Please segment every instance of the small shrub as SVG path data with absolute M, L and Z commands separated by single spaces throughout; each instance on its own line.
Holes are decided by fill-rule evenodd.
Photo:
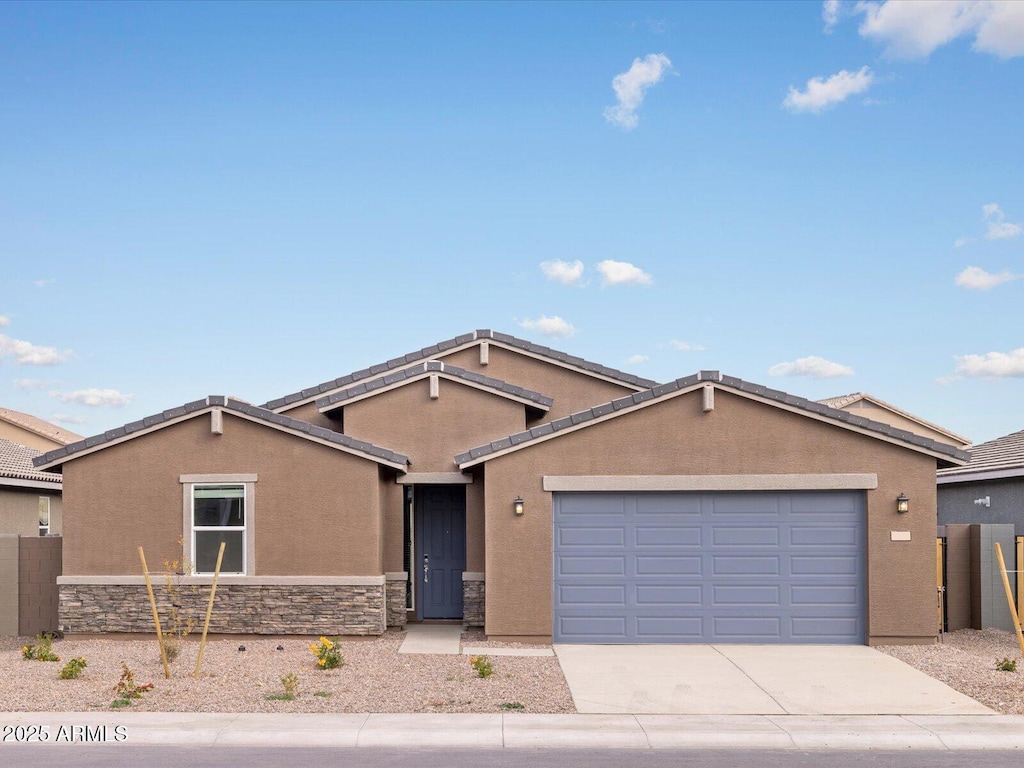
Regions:
M 317 659 L 317 666 L 321 669 L 331 669 L 339 667 L 344 664 L 344 658 L 336 646 L 340 639 L 336 637 L 333 640 L 322 635 L 317 643 L 313 643 L 309 647 L 311 651 Z
M 284 689 L 285 694 L 294 698 L 298 696 L 299 686 L 299 677 L 294 673 L 288 673 L 280 678 L 280 681 Z
M 111 702 L 110 707 L 116 709 L 131 706 L 131 700 L 121 698 L 123 699 L 117 699 Z
M 328 698 L 332 695 L 331 693 L 326 691 L 321 690 L 315 692 L 314 695 L 318 697 L 324 698 Z
M 84 657 L 76 657 L 68 661 L 60 671 L 58 675 L 59 679 L 77 679 L 87 665 L 86 661 Z
M 996 659 L 995 665 L 997 670 L 1007 672 L 1017 672 L 1017 661 L 1008 657 L 1004 657 L 1002 660 Z
M 524 710 L 525 706 L 520 702 L 515 701 L 511 702 L 503 702 L 499 704 L 499 708 L 503 710 Z
M 36 635 L 36 643 L 22 646 L 21 653 L 24 660 L 34 660 L 46 662 L 58 662 L 62 659 L 52 651 L 52 638 L 48 635 L 41 633 Z
M 196 618 L 183 615 L 183 606 L 186 596 L 196 597 L 199 589 L 197 585 L 187 585 L 183 583 L 185 575 L 192 571 L 192 564 L 187 558 L 180 560 L 164 560 L 165 572 L 165 589 L 170 603 L 166 626 L 162 626 L 163 649 L 169 662 L 173 662 L 180 654 L 183 642 L 195 627 Z
M 122 671 L 119 682 L 113 688 L 114 692 L 118 694 L 118 699 L 127 702 L 126 704 L 120 704 L 116 706 L 125 706 L 130 705 L 131 701 L 135 699 L 141 699 L 144 693 L 155 688 L 152 683 L 140 685 L 135 682 L 134 675 L 126 663 L 122 662 Z
M 493 667 L 486 655 L 482 655 L 471 657 L 469 660 L 470 665 L 474 668 L 478 677 L 483 678 L 489 677 L 494 672 Z

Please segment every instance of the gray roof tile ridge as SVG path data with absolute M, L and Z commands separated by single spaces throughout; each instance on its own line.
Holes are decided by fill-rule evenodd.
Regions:
M 131 434 L 207 408 L 218 407 L 252 417 L 267 423 L 285 427 L 291 430 L 399 464 L 408 464 L 408 457 L 392 450 L 354 439 L 350 436 L 311 424 L 232 397 L 213 395 L 181 405 L 124 425 L 42 454 L 33 458 L 33 465 L 37 467 L 61 459 L 67 458 L 86 449 L 93 448 Z
M 273 409 L 345 387 L 349 384 L 416 362 L 433 357 L 440 352 L 477 340 L 493 340 L 571 365 L 584 370 L 637 386 L 654 387 L 658 382 L 580 358 L 506 334 L 487 329 L 478 329 L 470 333 L 460 335 L 393 359 L 299 391 L 267 401 L 261 407 Z
M 725 387 L 751 393 L 793 407 L 866 429 L 961 460 L 969 460 L 970 454 L 953 446 L 834 408 L 826 405 L 724 374 L 716 370 L 702 370 L 697 373 L 566 416 L 511 435 L 507 439 L 511 446 L 521 445 L 615 411 L 631 408 L 703 382 L 717 382 Z M 505 449 L 492 447 L 497 443 L 493 442 L 487 445 L 478 446 L 455 456 L 456 465 Z
M 490 377 L 436 360 L 428 360 L 420 363 L 368 381 L 361 382 L 355 386 L 318 399 L 314 402 L 318 408 L 330 406 L 341 406 L 348 401 L 372 391 L 431 373 L 439 373 L 486 387 L 494 391 L 529 400 L 540 406 L 550 407 L 555 400 L 540 393 L 496 378 Z

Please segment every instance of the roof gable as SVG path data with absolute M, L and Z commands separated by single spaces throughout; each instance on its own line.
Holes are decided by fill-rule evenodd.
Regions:
M 518 402 L 536 409 L 547 411 L 553 402 L 552 398 L 530 390 L 438 361 L 428 361 L 356 385 L 316 400 L 315 404 L 321 412 L 328 412 L 347 405 L 435 375 Z
M 408 464 L 408 458 L 404 455 L 330 430 L 288 417 L 242 401 L 222 396 L 210 396 L 180 406 L 46 453 L 33 459 L 34 466 L 41 471 L 56 468 L 69 461 L 215 410 L 223 410 L 250 421 L 260 424 L 385 465 L 404 472 Z
M 861 392 L 846 395 L 818 400 L 818 402 L 843 411 L 848 407 L 858 402 L 865 402 L 920 425 L 930 431 L 938 433 L 948 437 L 955 443 L 962 447 L 969 445 L 972 441 L 940 426 L 908 412 L 869 394 Z
M 999 438 L 970 447 L 971 460 L 963 466 L 939 470 L 937 474 L 939 484 L 966 482 L 989 479 L 998 479 L 1024 476 L 1024 429 Z
M 657 384 L 657 382 L 605 366 L 509 335 L 486 329 L 482 329 L 443 341 L 417 351 L 286 396 L 269 401 L 263 407 L 276 411 L 288 410 L 349 388 L 369 379 L 375 379 L 385 374 L 430 360 L 436 360 L 453 353 L 486 342 L 557 365 L 641 391 Z
M 463 470 L 497 457 L 625 414 L 707 386 L 718 388 L 770 405 L 924 453 L 951 464 L 964 464 L 971 455 L 952 446 L 810 400 L 722 374 L 718 371 L 701 371 L 695 374 L 564 417 L 470 450 L 455 457 L 455 462 Z
M 0 408 L 0 419 L 20 428 L 45 438 L 65 445 L 72 442 L 83 439 L 82 436 L 32 415 L 5 408 Z

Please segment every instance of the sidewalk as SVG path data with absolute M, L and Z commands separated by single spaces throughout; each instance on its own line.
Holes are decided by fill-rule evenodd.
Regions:
M 72 713 L 0 713 L 0 732 L 11 735 L 0 746 L 25 740 L 45 726 L 46 743 L 94 743 L 137 745 L 308 747 L 384 747 L 640 749 L 701 748 L 808 750 L 826 749 L 860 750 L 931 749 L 935 750 L 1024 749 L 1024 716 L 972 715 L 946 716 L 629 715 L 433 714 L 269 714 L 76 712 Z

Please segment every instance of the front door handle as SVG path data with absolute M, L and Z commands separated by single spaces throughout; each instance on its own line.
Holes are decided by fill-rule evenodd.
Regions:
M 425 553 L 423 560 L 423 579 L 424 583 L 429 583 L 429 555 Z

